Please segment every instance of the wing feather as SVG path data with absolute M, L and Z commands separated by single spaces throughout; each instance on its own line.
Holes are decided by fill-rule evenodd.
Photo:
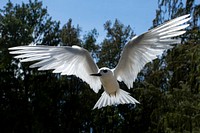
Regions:
M 53 70 L 53 73 L 61 73 L 61 75 L 74 75 L 80 78 L 84 81 L 89 84 L 92 89 L 97 93 L 101 87 L 101 83 L 99 78 L 97 77 L 91 77 L 90 74 L 95 73 L 97 73 L 99 69 L 98 67 L 93 60 L 88 51 L 84 49 L 77 46 L 67 47 L 69 46 L 62 47 L 42 46 L 19 46 L 17 47 L 9 48 L 10 52 L 10 54 L 20 54 L 14 57 L 17 58 L 23 58 L 19 61 L 24 62 L 37 61 L 29 67 L 32 68 L 38 68 L 38 70 Z
M 168 49 L 173 48 L 172 44 L 180 43 L 180 39 L 172 39 L 172 38 L 183 34 L 187 31 L 183 30 L 189 26 L 189 24 L 183 24 L 187 22 L 192 18 L 188 17 L 190 16 L 189 14 L 174 19 L 163 24 L 153 29 L 152 29 L 145 33 L 139 36 L 133 37 L 127 44 L 122 52 L 122 54 L 118 64 L 113 70 L 116 77 L 119 81 L 123 81 L 127 86 L 129 88 L 133 87 L 133 83 L 135 80 L 138 74 L 144 66 L 147 63 L 157 58 L 159 54 L 161 56 L 163 52 Z

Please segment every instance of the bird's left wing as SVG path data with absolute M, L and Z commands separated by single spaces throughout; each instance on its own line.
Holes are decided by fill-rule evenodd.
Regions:
M 73 46 L 71 47 L 67 46 L 63 47 L 43 46 L 19 46 L 17 47 L 9 48 L 10 52 L 10 54 L 20 54 L 14 57 L 17 58 L 22 58 L 21 62 L 23 62 L 38 61 L 29 67 L 32 68 L 38 67 L 38 70 L 54 70 L 53 73 L 61 73 L 61 75 L 74 75 L 80 78 L 84 81 L 89 84 L 92 89 L 97 93 L 101 87 L 101 83 L 99 78 L 97 77 L 90 76 L 90 74 L 97 73 L 99 69 L 97 65 L 95 63 L 87 50 L 77 46 Z
M 183 24 L 186 22 L 190 20 L 189 14 L 174 19 L 169 21 L 165 23 L 164 24 L 152 29 L 149 31 L 137 37 L 135 37 L 130 41 L 128 42 L 126 46 L 125 46 L 118 64 L 113 70 L 116 77 L 119 81 L 123 81 L 130 89 L 133 85 L 133 81 L 136 79 L 137 75 L 144 66 L 147 63 L 157 58 L 158 55 L 161 55 L 164 51 L 173 47 L 171 44 L 175 44 L 181 42 L 177 39 L 172 39 L 172 37 L 175 37 L 183 34 L 187 31 L 183 30 L 190 25 L 188 24 Z

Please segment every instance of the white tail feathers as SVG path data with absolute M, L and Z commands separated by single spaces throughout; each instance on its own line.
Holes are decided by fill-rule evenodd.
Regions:
M 99 99 L 95 105 L 93 109 L 97 108 L 99 109 L 103 107 L 108 106 L 120 104 L 134 104 L 139 103 L 138 101 L 129 95 L 129 93 L 121 89 L 119 89 L 116 93 L 116 95 L 110 95 L 106 92 L 104 91 Z

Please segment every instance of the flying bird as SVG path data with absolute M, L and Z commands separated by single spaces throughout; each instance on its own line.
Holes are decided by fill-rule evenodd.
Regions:
M 20 46 L 9 48 L 11 54 L 18 54 L 13 58 L 20 58 L 22 63 L 23 62 L 38 61 L 29 67 L 32 68 L 38 68 L 38 70 L 53 70 L 53 73 L 61 73 L 61 75 L 74 75 L 80 78 L 84 81 L 97 93 L 101 88 L 103 86 L 104 91 L 99 99 L 95 105 L 93 109 L 98 108 L 98 109 L 107 106 L 121 104 L 135 104 L 139 102 L 128 93 L 120 88 L 118 81 L 122 81 L 126 84 L 129 89 L 133 87 L 133 83 L 139 73 L 146 63 L 150 62 L 158 57 L 158 55 L 162 55 L 165 50 L 173 48 L 172 44 L 180 43 L 180 39 L 175 39 L 174 37 L 184 34 L 186 32 L 185 29 L 190 25 L 185 23 L 191 19 L 189 14 L 187 14 L 171 20 L 138 36 L 133 37 L 125 46 L 122 51 L 120 59 L 117 65 L 113 70 L 107 67 L 99 68 L 96 64 L 87 50 L 78 46 L 54 46 L 42 46 L 38 45 L 34 46 Z

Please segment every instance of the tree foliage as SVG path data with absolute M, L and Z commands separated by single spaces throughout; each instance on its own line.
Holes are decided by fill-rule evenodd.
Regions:
M 79 39 L 80 35 L 80 32 L 81 30 L 79 26 L 78 25 L 76 29 L 72 24 L 72 19 L 69 19 L 68 21 L 63 27 L 61 31 L 61 37 L 62 43 L 66 43 L 64 44 L 70 46 L 75 45 L 79 45 L 80 47 L 81 42 L 80 37 Z
M 107 32 L 107 38 L 103 40 L 102 44 L 101 45 L 101 51 L 99 55 L 100 59 L 99 64 L 101 66 L 107 66 L 111 68 L 114 68 L 117 64 L 120 57 L 120 54 L 124 46 L 127 42 L 129 40 L 135 35 L 130 27 L 131 26 L 126 26 L 121 23 L 120 22 L 120 21 L 116 19 L 113 25 L 112 25 L 111 21 L 107 21 L 104 25 L 104 28 Z
M 199 14 L 200 12 L 196 13 L 199 9 L 199 5 L 195 5 L 195 1 L 186 1 L 186 3 L 182 3 L 182 1 L 166 0 L 159 0 L 159 10 L 157 11 L 157 15 L 154 21 L 154 27 L 158 24 L 163 22 L 163 20 L 167 20 L 187 13 L 191 14 L 192 18 L 190 27 L 188 28 L 186 34 L 181 36 L 183 44 L 175 46 L 175 48 L 170 51 L 168 51 L 166 56 L 162 57 L 160 60 L 156 60 L 156 64 L 151 66 L 154 71 L 149 73 L 146 78 L 147 82 L 155 85 L 163 91 L 162 99 L 160 103 L 160 108 L 154 109 L 151 117 L 155 120 L 153 123 L 154 129 L 149 131 L 162 132 L 200 132 L 199 117 L 199 104 L 200 100 L 199 87 L 199 78 L 200 73 L 198 68 L 200 63 L 199 60 L 200 45 L 198 36 L 200 35 Z M 153 79 L 154 78 L 158 79 L 156 83 Z

